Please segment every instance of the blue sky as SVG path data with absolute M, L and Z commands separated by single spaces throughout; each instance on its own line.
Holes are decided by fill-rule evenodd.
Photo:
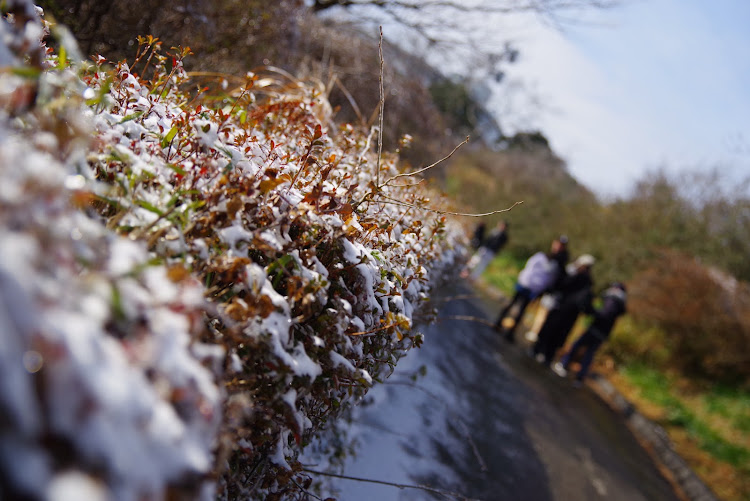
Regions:
M 660 168 L 672 173 L 719 168 L 728 172 L 730 180 L 750 176 L 750 0 L 622 0 L 619 8 L 579 13 L 587 19 L 553 25 L 531 14 L 489 15 L 446 10 L 442 19 L 434 10 L 419 12 L 405 10 L 403 15 L 438 18 L 437 26 L 459 25 L 477 41 L 480 52 L 501 50 L 507 40 L 520 50 L 519 62 L 507 67 L 507 75 L 487 106 L 495 111 L 506 133 L 522 130 L 541 130 L 578 180 L 602 197 L 627 196 L 636 182 L 648 172 Z M 421 51 L 431 63 L 449 73 L 471 75 L 476 63 L 468 53 L 453 54 L 450 50 L 434 50 L 422 47 Z M 386 39 L 399 40 L 420 53 L 412 32 L 381 16 Z M 495 0 L 459 0 L 467 5 L 491 3 Z M 374 8 L 367 12 L 376 20 L 382 12 Z M 450 38 L 449 28 L 439 33 Z
M 726 168 L 736 177 L 750 174 L 750 0 L 623 0 L 623 7 L 590 15 L 589 23 L 565 26 L 563 32 L 533 19 L 514 20 L 506 31 L 522 50 L 519 62 L 509 69 L 510 81 L 519 80 L 541 100 L 541 109 L 530 100 L 498 93 L 495 106 L 502 108 L 509 99 L 517 113 L 506 118 L 505 125 L 512 128 L 538 127 L 547 135 L 555 151 L 566 160 L 573 175 L 600 195 L 624 195 L 645 171 L 659 167 L 675 172 L 685 169 Z

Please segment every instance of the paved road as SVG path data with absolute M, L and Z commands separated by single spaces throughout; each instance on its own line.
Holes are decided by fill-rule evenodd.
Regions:
M 371 391 L 372 403 L 361 410 L 354 429 L 359 435 L 359 453 L 348 460 L 344 474 L 398 483 L 425 485 L 480 500 L 573 501 L 606 499 L 610 501 L 669 500 L 679 499 L 626 427 L 622 419 L 586 388 L 574 388 L 569 380 L 562 379 L 537 364 L 515 346 L 506 344 L 492 329 L 480 323 L 453 318 L 457 316 L 491 319 L 499 305 L 476 299 L 447 301 L 439 311 L 443 320 L 425 329 L 426 341 L 423 347 L 410 353 L 400 364 L 389 382 Z M 374 501 L 446 499 L 435 493 L 346 480 L 335 480 L 339 501 Z M 460 284 L 442 292 L 448 296 L 475 294 Z M 409 376 L 424 365 L 427 374 L 413 383 Z

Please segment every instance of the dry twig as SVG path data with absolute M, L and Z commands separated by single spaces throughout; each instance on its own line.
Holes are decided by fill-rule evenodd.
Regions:
M 414 484 L 403 484 L 385 481 L 337 474 L 313 470 L 305 468 L 302 470 L 308 473 L 361 482 L 371 483 L 396 487 L 400 489 L 415 489 L 433 493 L 440 495 L 446 498 L 450 498 L 457 499 L 461 501 L 480 501 L 470 498 L 468 498 L 458 493 L 447 491 L 429 486 Z

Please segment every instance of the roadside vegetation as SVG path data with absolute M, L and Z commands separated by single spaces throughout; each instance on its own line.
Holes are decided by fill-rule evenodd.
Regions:
M 677 451 L 704 480 L 722 500 L 747 500 L 750 489 L 750 438 L 750 391 L 718 383 L 700 383 L 673 372 L 657 369 L 640 362 L 633 362 L 620 367 L 618 371 L 609 375 L 609 379 L 632 401 L 645 416 L 662 426 L 668 433 Z

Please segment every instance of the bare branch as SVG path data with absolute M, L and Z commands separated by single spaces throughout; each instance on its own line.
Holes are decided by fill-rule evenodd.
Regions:
M 323 499 L 309 491 L 302 486 L 292 477 L 291 476 L 290 480 L 300 491 L 301 492 L 308 496 L 310 496 L 320 501 L 323 501 Z
M 354 98 L 348 90 L 342 83 L 338 76 L 334 76 L 333 80 L 336 85 L 342 92 L 347 99 L 362 125 L 367 124 Z
M 424 179 L 422 179 L 418 181 L 413 183 L 407 183 L 394 185 L 390 185 L 391 187 L 398 188 L 406 188 L 418 186 L 424 182 Z
M 447 498 L 453 498 L 462 501 L 479 501 L 462 495 L 458 493 L 448 491 L 428 486 L 415 484 L 403 484 L 379 480 L 342 475 L 303 468 L 303 471 L 308 473 L 355 481 L 362 482 L 371 483 L 396 487 L 400 489 L 415 489 L 438 494 Z
M 383 203 L 390 203 L 396 205 L 413 208 L 426 211 L 444 215 L 450 215 L 472 217 L 483 217 L 506 212 L 523 203 L 523 201 L 515 202 L 511 207 L 486 213 L 480 213 L 476 214 L 468 213 L 462 213 L 443 210 L 435 209 L 401 201 L 388 197 L 382 193 L 378 193 L 379 196 L 384 198 L 386 200 L 373 200 L 374 202 Z
M 462 300 L 469 299 L 473 300 L 482 298 L 482 296 L 475 294 L 458 294 L 458 295 L 435 298 L 431 299 L 431 303 L 444 303 L 457 300 Z M 452 318 L 450 317 L 443 317 L 446 318 Z M 474 317 L 470 317 L 473 319 Z
M 416 11 L 437 8 L 449 8 L 457 11 L 468 12 L 502 13 L 506 14 L 518 12 L 528 12 L 549 13 L 553 11 L 591 8 L 604 9 L 614 7 L 620 4 L 622 0 L 509 0 L 502 2 L 496 1 L 472 5 L 465 2 L 446 0 L 426 0 L 414 1 L 392 0 L 316 0 L 312 8 L 316 12 L 335 7 L 347 8 L 352 7 L 373 6 L 385 9 L 390 8 L 398 8 Z
M 382 156 L 382 152 L 384 119 L 384 104 L 385 100 L 384 85 L 384 68 L 383 45 L 383 31 L 381 25 L 379 31 L 380 32 L 379 45 L 379 60 L 380 64 L 379 83 L 379 90 L 380 94 L 379 105 L 378 148 L 376 178 L 375 186 L 379 186 L 380 170 Z
M 460 315 L 450 315 L 438 317 L 438 321 L 445 320 L 456 320 L 469 321 L 479 323 L 486 325 L 490 327 L 494 327 L 494 323 L 487 320 L 479 317 Z
M 402 177 L 407 177 L 414 176 L 433 168 L 443 162 L 450 158 L 460 147 L 469 142 L 469 136 L 467 136 L 466 139 L 459 144 L 446 156 L 442 158 L 430 165 L 416 171 L 411 172 L 407 173 L 402 173 L 394 176 L 390 178 L 380 187 L 388 185 L 390 182 Z
M 351 336 L 356 336 L 365 337 L 373 335 L 390 328 L 396 327 L 399 325 L 398 321 L 390 324 L 386 325 L 379 326 L 369 330 L 351 333 L 347 334 Z
M 416 33 L 430 44 L 437 44 L 445 42 L 438 37 L 445 33 L 446 24 L 455 19 L 457 15 L 476 13 L 486 15 L 507 15 L 527 13 L 535 14 L 546 20 L 558 29 L 562 29 L 564 24 L 581 21 L 576 14 L 586 10 L 602 10 L 614 8 L 622 4 L 622 0 L 490 0 L 471 2 L 459 0 L 316 0 L 311 8 L 316 13 L 335 7 L 356 9 L 362 7 L 374 7 L 380 9 L 381 15 L 386 15 L 396 23 Z M 426 13 L 440 14 L 440 19 L 434 22 L 435 16 Z

